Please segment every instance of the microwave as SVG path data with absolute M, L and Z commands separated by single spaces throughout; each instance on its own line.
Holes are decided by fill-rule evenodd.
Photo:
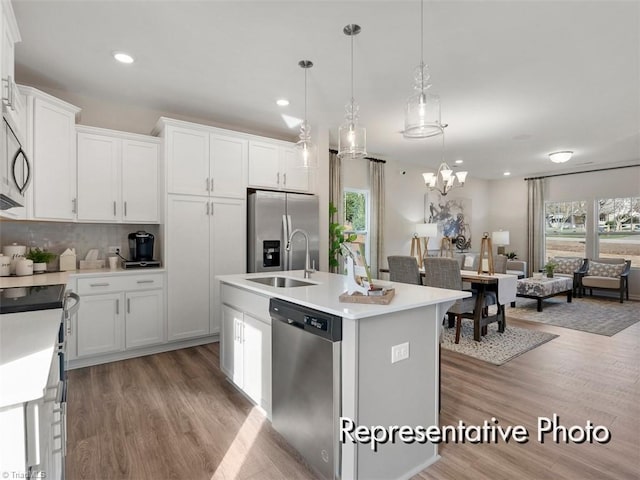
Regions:
M 6 210 L 11 208 L 24 206 L 24 193 L 28 186 L 32 176 L 31 165 L 10 123 L 4 115 L 0 127 L 0 210 Z

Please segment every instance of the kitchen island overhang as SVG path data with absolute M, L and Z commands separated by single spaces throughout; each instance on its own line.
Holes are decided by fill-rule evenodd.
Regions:
M 263 273 L 220 276 L 222 304 L 225 304 L 225 288 L 231 287 L 268 298 L 277 298 L 306 307 L 342 317 L 340 418 L 346 418 L 358 425 L 373 427 L 431 426 L 439 424 L 439 344 L 442 322 L 446 312 L 456 300 L 470 296 L 468 292 L 394 283 L 396 293 L 390 305 L 341 303 L 338 296 L 346 290 L 346 276 L 316 271 L 308 281 L 315 285 L 287 288 L 268 286 L 249 279 L 268 276 Z M 369 442 L 353 442 L 347 439 L 339 445 L 341 458 L 339 472 L 342 479 L 371 478 L 409 478 L 439 459 L 436 444 L 425 442 L 406 443 L 401 441 L 378 443 L 374 452 Z M 408 358 L 392 362 L 392 347 L 407 343 Z M 303 280 L 303 271 L 287 271 L 276 275 Z M 338 440 L 339 421 L 337 417 L 335 427 Z

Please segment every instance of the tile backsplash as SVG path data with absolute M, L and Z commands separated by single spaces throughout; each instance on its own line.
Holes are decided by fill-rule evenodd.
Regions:
M 75 248 L 78 261 L 84 259 L 89 249 L 98 249 L 100 259 L 109 257 L 108 246 L 119 246 L 122 256 L 129 258 L 128 234 L 140 230 L 144 230 L 154 235 L 155 239 L 154 248 L 154 255 L 156 259 L 162 260 L 162 250 L 159 225 L 113 224 L 90 224 L 76 223 L 20 221 L 2 220 L 0 224 L 0 246 L 8 245 L 15 242 L 21 245 L 26 245 L 28 250 L 31 247 L 38 247 L 59 255 L 68 248 Z M 48 268 L 53 270 L 59 268 L 59 257 L 48 264 Z

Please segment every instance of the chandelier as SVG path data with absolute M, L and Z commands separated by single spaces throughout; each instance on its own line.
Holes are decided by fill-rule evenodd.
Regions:
M 442 161 L 436 173 L 422 173 L 426 186 L 432 191 L 438 191 L 442 196 L 446 196 L 451 189 L 459 187 L 463 187 L 468 173 L 467 171 L 454 172 L 444 160 L 444 132 L 442 132 Z
M 304 69 L 305 75 L 304 104 L 304 119 L 300 127 L 300 131 L 299 140 L 296 144 L 296 148 L 299 153 L 299 160 L 296 165 L 305 168 L 313 168 L 317 167 L 317 154 L 315 146 L 311 141 L 310 127 L 307 120 L 307 70 L 313 66 L 313 63 L 309 60 L 302 60 L 298 62 L 299 66 Z
M 423 49 L 423 34 L 424 30 L 423 23 L 423 0 L 421 0 L 421 14 L 420 18 L 421 22 L 421 41 L 420 45 L 421 59 L 420 63 L 414 73 L 414 89 L 416 92 L 408 98 L 405 110 L 405 127 L 403 132 L 404 138 L 424 138 L 438 135 L 443 133 L 443 125 L 441 124 L 440 105 L 440 101 L 439 96 L 427 91 L 432 86 L 429 82 L 430 78 L 428 67 L 424 62 Z
M 345 121 L 339 128 L 338 158 L 358 159 L 363 158 L 367 155 L 366 146 L 366 129 L 358 124 L 359 108 L 354 98 L 353 50 L 354 36 L 360 33 L 361 27 L 355 24 L 349 24 L 342 29 L 344 34 L 351 37 L 351 96 L 350 101 L 346 106 Z

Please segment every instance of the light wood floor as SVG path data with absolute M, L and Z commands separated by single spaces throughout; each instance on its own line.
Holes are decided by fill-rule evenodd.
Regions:
M 502 425 L 525 425 L 533 437 L 527 444 L 503 443 L 486 445 L 448 444 L 440 445 L 441 460 L 414 478 L 419 479 L 512 479 L 623 480 L 640 479 L 640 322 L 611 338 L 555 327 L 511 320 L 511 324 L 557 333 L 561 336 L 499 367 L 447 351 L 442 354 L 442 401 L 441 424 L 456 424 L 461 418 L 467 425 L 477 425 L 496 416 Z M 304 479 L 313 477 L 260 413 L 226 381 L 220 370 L 217 344 L 69 371 L 69 445 L 66 465 L 68 480 L 89 479 Z M 537 416 L 551 416 L 558 413 L 563 426 L 584 425 L 587 420 L 609 427 L 613 440 L 606 445 L 538 443 L 535 437 Z

